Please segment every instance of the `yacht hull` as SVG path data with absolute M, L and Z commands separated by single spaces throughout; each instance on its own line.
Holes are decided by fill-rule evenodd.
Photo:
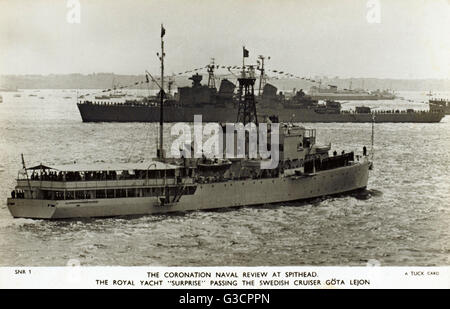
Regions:
M 7 202 L 9 210 L 13 217 L 47 219 L 77 218 L 84 217 L 104 217 L 153 214 L 245 206 L 287 202 L 345 193 L 365 188 L 368 181 L 369 161 L 359 163 L 330 170 L 321 171 L 310 175 L 240 180 L 233 180 L 221 182 L 198 184 L 195 193 L 190 195 L 183 195 L 177 202 L 162 204 L 158 197 L 137 197 L 72 200 L 55 200 L 17 199 L 9 198 Z

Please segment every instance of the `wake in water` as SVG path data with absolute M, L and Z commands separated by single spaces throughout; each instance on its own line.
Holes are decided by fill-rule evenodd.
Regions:
M 375 189 L 366 189 L 358 191 L 357 191 L 351 194 L 351 196 L 359 200 L 368 200 L 373 197 L 378 197 L 383 195 L 384 194 L 380 191 Z
M 9 218 L 4 218 L 0 219 L 0 229 L 3 228 L 14 227 L 33 226 L 39 225 L 43 220 L 30 219 L 22 218 L 13 219 Z

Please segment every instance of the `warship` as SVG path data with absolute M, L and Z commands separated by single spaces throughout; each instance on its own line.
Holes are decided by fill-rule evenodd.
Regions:
M 163 147 L 164 105 L 164 29 L 161 25 L 161 66 L 159 140 L 156 160 L 144 162 L 130 163 L 77 164 L 63 165 L 47 165 L 41 164 L 27 168 L 22 154 L 23 170 L 19 173 L 16 186 L 7 200 L 7 206 L 13 217 L 49 219 L 88 217 L 103 217 L 151 214 L 278 203 L 308 199 L 351 192 L 366 189 L 371 161 L 365 150 L 361 157 L 353 152 L 329 155 L 331 145 L 316 145 L 316 130 L 290 124 L 266 123 L 270 130 L 266 137 L 258 136 L 259 141 L 271 140 L 273 148 L 272 138 L 279 137 L 279 142 L 275 144 L 280 153 L 277 159 L 272 156 L 270 160 L 276 160 L 276 166 L 268 169 L 261 164 L 268 160 L 261 157 L 252 158 L 246 155 L 241 158 L 190 158 L 186 155 L 176 159 L 167 158 Z M 244 64 L 239 80 L 238 121 L 244 125 L 251 124 L 259 125 L 254 93 L 255 77 L 246 72 Z M 230 150 L 227 143 L 222 151 Z
M 440 109 L 432 109 L 419 111 L 411 109 L 405 110 L 380 110 L 372 111 L 369 107 L 359 106 L 354 110 L 350 111 L 341 109 L 341 103 L 335 100 L 346 98 L 335 96 L 335 99 L 328 99 L 322 102 L 318 99 L 329 98 L 330 97 L 307 94 L 301 89 L 290 96 L 278 91 L 276 87 L 266 82 L 263 65 L 260 69 L 258 94 L 256 98 L 260 119 L 276 115 L 281 122 L 371 122 L 375 114 L 375 122 L 416 122 L 425 123 L 440 122 L 445 115 Z M 201 114 L 204 122 L 235 122 L 238 109 L 238 102 L 235 84 L 227 79 L 222 79 L 218 91 L 215 85 L 214 65 L 208 65 L 208 85 L 201 85 L 202 75 L 197 73 L 191 77 L 192 83 L 191 87 L 179 87 L 177 92 L 173 97 L 169 89 L 164 98 L 164 122 L 192 122 L 195 115 Z M 158 102 L 159 95 L 120 102 L 109 102 L 109 96 L 97 97 L 101 100 L 77 100 L 77 105 L 83 122 L 158 122 L 160 106 Z M 378 94 L 369 96 L 380 98 L 388 94 Z M 358 94 L 358 100 L 367 99 Z M 250 70 L 254 71 L 251 65 Z
M 412 109 L 402 110 L 374 110 L 366 106 L 358 106 L 353 110 L 343 110 L 340 102 L 333 100 L 322 102 L 307 94 L 302 90 L 296 92 L 294 96 L 288 98 L 283 94 L 277 94 L 277 88 L 268 83 L 263 88 L 262 95 L 257 97 L 258 114 L 261 119 L 275 115 L 283 122 L 307 122 L 338 123 L 349 122 L 372 123 L 374 115 L 377 123 L 389 122 L 427 123 L 440 122 L 445 115 L 444 111 L 431 104 L 429 110 L 416 110 Z M 179 88 L 178 100 L 174 98 L 167 98 L 164 103 L 164 122 L 192 122 L 195 115 L 201 114 L 204 122 L 235 122 L 238 109 L 238 101 L 232 91 L 235 87 L 229 80 L 223 79 L 219 91 L 214 88 L 200 84 L 201 75 L 194 75 L 192 87 Z M 160 108 L 156 97 L 139 100 L 126 100 L 124 103 L 86 100 L 77 103 L 78 108 L 83 122 L 158 122 Z

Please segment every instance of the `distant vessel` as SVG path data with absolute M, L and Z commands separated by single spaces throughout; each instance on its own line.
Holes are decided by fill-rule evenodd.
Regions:
M 119 92 L 111 94 L 108 96 L 111 98 L 122 98 L 126 96 L 126 94 L 124 93 Z
M 447 115 L 450 115 L 450 101 L 447 99 L 430 99 L 429 101 L 430 109 L 439 112 L 443 112 Z
M 0 87 L 0 92 L 17 92 L 18 90 L 16 86 L 8 86 L 4 87 Z
M 98 95 L 100 96 L 95 96 L 95 99 L 100 100 L 109 100 L 110 98 L 110 96 L 108 95 Z
M 381 90 L 377 89 L 377 90 L 372 91 L 369 93 L 378 97 L 378 100 L 392 100 L 398 97 L 397 96 L 395 93 L 395 92 L 385 89 L 386 90 Z
M 0 103 L 3 103 L 3 98 L 0 94 Z
M 262 170 L 261 165 L 265 160 L 260 158 L 206 159 L 185 158 L 168 160 L 163 149 L 164 79 L 164 50 L 163 37 L 165 31 L 163 27 L 161 33 L 161 63 L 160 122 L 158 156 L 158 161 L 131 163 L 55 165 L 42 165 L 26 168 L 22 155 L 22 161 L 24 169 L 6 205 L 13 217 L 53 219 L 58 218 L 91 217 L 104 217 L 128 215 L 139 215 L 180 211 L 258 205 L 300 200 L 349 192 L 366 188 L 371 164 L 366 153 L 361 157 L 355 156 L 353 152 L 329 156 L 331 145 L 323 146 L 316 145 L 316 130 L 287 124 L 281 126 L 281 131 L 273 131 L 275 124 L 268 124 L 271 128 L 268 140 L 277 133 L 280 141 L 278 145 L 280 157 L 276 159 L 277 167 Z M 239 79 L 239 91 L 237 119 L 244 124 L 251 122 L 258 125 L 253 87 L 256 80 L 243 69 L 242 75 Z M 31 177 L 27 174 L 32 171 Z
M 109 92 L 108 94 L 104 94 L 97 96 L 95 96 L 95 99 L 100 100 L 107 100 L 111 99 L 122 98 L 126 96 L 127 94 L 119 90 L 117 90 L 117 86 L 115 84 L 113 79 L 113 84 L 111 89 L 104 90 L 103 92 Z M 113 92 L 110 92 L 111 91 Z
M 337 86 L 333 85 L 328 85 L 328 87 L 324 88 L 313 86 L 310 89 L 309 94 L 313 99 L 320 100 L 391 100 L 396 98 L 395 94 L 387 90 L 378 90 L 371 92 L 361 89 L 347 89 L 339 90 Z

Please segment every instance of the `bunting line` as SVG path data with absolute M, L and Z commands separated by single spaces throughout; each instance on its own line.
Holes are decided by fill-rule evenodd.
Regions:
M 275 73 L 275 76 L 266 76 L 270 79 L 279 80 L 285 78 L 290 78 L 299 79 L 313 83 L 320 83 L 320 82 L 310 78 L 306 77 L 302 77 L 288 72 L 277 70 L 270 69 L 266 69 L 267 72 Z M 147 74 L 146 76 L 146 80 L 142 81 L 138 81 L 131 84 L 118 87 L 114 87 L 91 93 L 83 94 L 81 97 L 91 96 L 94 95 L 107 93 L 119 89 L 127 89 L 131 87 L 150 83 Z M 214 64 L 215 69 L 225 69 L 229 72 L 235 77 L 238 76 L 231 71 L 233 70 L 241 70 L 242 68 L 241 66 L 237 66 Z M 206 66 L 199 68 L 188 70 L 182 72 L 172 73 L 172 76 L 180 76 L 184 74 L 187 74 L 196 72 L 203 71 L 209 67 L 207 64 Z M 158 78 L 154 78 L 153 83 L 162 79 L 159 76 Z

